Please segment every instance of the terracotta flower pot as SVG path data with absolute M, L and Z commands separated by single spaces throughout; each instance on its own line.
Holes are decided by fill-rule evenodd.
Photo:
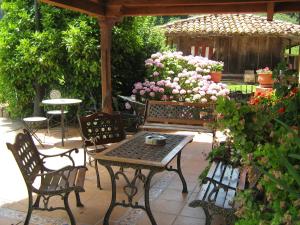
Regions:
M 272 74 L 258 74 L 258 82 L 260 85 L 260 87 L 267 88 L 273 87 L 272 86 L 274 82 L 273 77 L 272 79 Z
M 211 80 L 215 82 L 215 83 L 219 83 L 221 80 L 222 76 L 222 72 L 211 71 L 213 72 L 210 73 L 211 79 Z

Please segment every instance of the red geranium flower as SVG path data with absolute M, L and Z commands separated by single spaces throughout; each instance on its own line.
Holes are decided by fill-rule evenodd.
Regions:
M 283 107 L 282 107 L 278 109 L 278 113 L 281 114 L 283 114 L 285 112 L 285 108 Z

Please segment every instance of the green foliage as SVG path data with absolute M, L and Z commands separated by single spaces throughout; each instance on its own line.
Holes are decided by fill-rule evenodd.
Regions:
M 41 86 L 46 98 L 51 89 L 58 89 L 62 92 L 62 96 L 83 99 L 83 109 L 99 109 L 101 100 L 100 61 L 100 33 L 97 20 L 84 15 L 42 4 L 40 5 L 41 19 L 41 31 L 36 33 L 35 28 L 33 1 L 13 0 L 2 0 L 1 7 L 4 12 L 4 16 L 0 21 L 0 102 L 8 102 L 10 112 L 12 117 L 21 117 L 32 114 L 33 108 L 33 100 L 37 94 L 35 88 L 36 84 Z M 144 61 L 148 55 L 163 48 L 165 42 L 162 34 L 154 28 L 155 18 L 147 17 L 127 18 L 113 30 L 112 57 L 112 74 L 113 88 L 124 95 L 129 93 L 135 80 L 141 79 L 145 74 Z
M 112 70 L 113 88 L 115 95 L 122 93 L 124 95 L 131 95 L 131 91 L 134 83 L 138 80 L 142 80 L 146 75 L 146 69 L 144 65 L 145 59 L 154 52 L 161 50 L 167 50 L 167 48 L 164 44 L 165 42 L 165 38 L 162 32 L 156 27 L 154 27 L 156 21 L 156 17 L 125 17 L 123 22 L 116 26 L 113 33 L 112 52 Z
M 218 123 L 220 129 L 229 129 L 227 133 L 236 155 L 240 154 L 241 158 L 241 163 L 248 168 L 256 167 L 264 174 L 257 184 L 255 188 L 239 193 L 236 200 L 239 207 L 236 213 L 238 219 L 236 224 L 296 224 L 300 219 L 300 202 L 299 198 L 300 178 L 299 156 L 300 148 L 299 123 L 300 99 L 299 89 L 286 86 L 286 83 L 279 83 L 276 90 L 275 94 L 258 96 L 262 98 L 253 105 L 243 103 L 239 103 L 226 99 L 218 99 L 217 110 L 222 116 Z M 213 154 L 223 156 L 223 152 L 217 149 Z M 251 180 L 251 172 L 247 177 Z
M 295 15 L 291 13 L 277 13 L 275 14 L 274 15 L 274 19 L 276 20 L 280 20 L 296 24 L 299 24 L 300 20 L 299 21 L 300 16 L 299 18 Z
M 155 22 L 156 25 L 162 25 L 167 23 L 170 22 L 181 19 L 185 19 L 189 17 L 184 15 L 180 15 L 178 16 L 158 16 Z

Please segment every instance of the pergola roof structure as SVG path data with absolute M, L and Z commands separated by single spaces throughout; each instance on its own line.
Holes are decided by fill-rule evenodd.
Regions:
M 274 13 L 285 12 L 300 12 L 300 0 L 40 0 L 40 1 L 60 7 L 84 13 L 98 18 L 101 31 L 101 68 L 102 90 L 102 111 L 112 113 L 111 77 L 111 60 L 110 56 L 111 42 L 111 35 L 112 29 L 115 23 L 125 16 L 170 15 L 184 15 L 210 13 L 243 13 L 266 12 L 269 21 L 273 20 Z
M 81 12 L 94 16 L 128 16 L 151 15 L 182 15 L 206 13 L 240 13 L 263 12 L 267 12 L 271 16 L 272 13 L 300 11 L 300 4 L 299 0 L 224 0 L 40 0 L 43 2 Z

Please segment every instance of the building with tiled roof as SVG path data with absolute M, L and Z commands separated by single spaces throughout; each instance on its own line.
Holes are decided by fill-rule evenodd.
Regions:
M 290 46 L 300 45 L 300 25 L 298 25 L 287 22 L 276 20 L 268 22 L 266 17 L 249 14 L 208 14 L 181 20 L 174 21 L 162 26 L 169 44 L 186 54 L 202 55 L 217 60 L 223 61 L 225 65 L 224 73 L 244 73 L 244 70 L 254 70 L 263 67 L 268 66 L 272 68 L 276 66 L 284 57 L 284 49 Z

